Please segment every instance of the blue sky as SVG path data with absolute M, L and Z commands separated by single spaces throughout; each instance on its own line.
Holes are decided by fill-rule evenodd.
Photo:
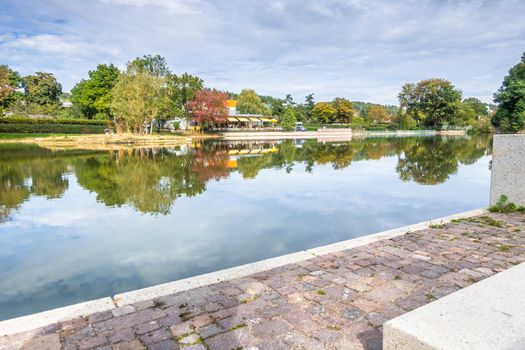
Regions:
M 440 77 L 450 80 L 468 96 L 475 96 L 488 103 L 510 67 L 518 62 L 525 49 L 525 1 L 438 1 L 314 0 L 264 1 L 232 0 L 228 1 L 182 0 L 48 0 L 0 0 L 0 65 L 5 62 L 23 74 L 44 71 L 54 72 L 66 91 L 100 63 L 113 63 L 123 68 L 126 61 L 144 54 L 162 54 L 175 72 L 188 72 L 200 76 L 208 86 L 230 91 L 238 91 L 243 88 L 254 88 L 258 93 L 280 96 L 290 93 L 299 100 L 312 91 L 318 101 L 338 97 L 382 103 L 397 103 L 397 94 L 402 84 L 432 77 Z

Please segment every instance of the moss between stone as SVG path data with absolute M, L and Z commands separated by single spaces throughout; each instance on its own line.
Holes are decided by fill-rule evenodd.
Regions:
M 237 325 L 230 328 L 229 331 L 234 331 L 234 330 L 246 327 L 247 326 L 244 322 L 242 323 L 241 323 Z
M 426 296 L 427 300 L 432 301 L 437 299 L 437 298 L 434 294 L 430 293 L 427 293 Z

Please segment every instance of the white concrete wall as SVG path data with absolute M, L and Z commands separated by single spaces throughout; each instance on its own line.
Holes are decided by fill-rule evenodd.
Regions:
M 523 263 L 451 294 L 445 297 L 386 322 L 383 326 L 383 350 L 498 350 L 525 349 L 525 263 Z
M 525 205 L 525 134 L 512 134 L 508 135 L 494 135 L 493 148 L 492 173 L 491 182 L 490 205 L 494 205 L 499 199 L 501 195 L 506 195 L 509 201 L 519 205 Z

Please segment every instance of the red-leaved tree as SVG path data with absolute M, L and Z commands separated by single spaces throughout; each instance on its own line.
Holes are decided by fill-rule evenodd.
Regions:
M 217 124 L 223 123 L 227 121 L 227 115 L 226 100 L 228 99 L 228 95 L 215 89 L 202 89 L 197 91 L 195 99 L 188 102 L 188 109 L 192 114 L 194 120 L 201 125 L 209 126 L 213 127 Z

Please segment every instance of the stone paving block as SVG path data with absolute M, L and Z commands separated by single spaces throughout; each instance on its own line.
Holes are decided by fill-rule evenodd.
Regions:
M 208 315 L 206 314 L 195 317 L 192 321 L 192 324 L 194 328 L 199 328 L 207 325 L 213 322 L 213 319 Z
M 143 343 L 148 346 L 154 343 L 156 343 L 173 337 L 169 330 L 162 328 L 161 328 L 145 334 L 140 336 L 139 337 L 142 343 Z
M 288 346 L 283 347 L 287 349 L 292 348 L 308 349 L 317 350 L 323 350 L 327 348 L 321 343 L 317 340 L 307 336 L 301 332 L 295 331 L 291 331 L 293 332 L 286 333 L 282 338 L 283 342 Z M 278 346 L 275 348 L 279 348 Z
M 290 326 L 284 321 L 280 319 L 270 320 L 261 322 L 261 323 L 254 326 L 253 330 L 256 336 L 260 338 L 267 339 L 273 338 L 285 333 L 290 329 Z
M 87 350 L 91 349 L 105 345 L 108 341 L 106 337 L 104 336 L 94 336 L 96 337 L 91 337 L 87 339 L 85 339 L 79 342 L 78 345 L 79 350 Z
M 389 304 L 406 295 L 406 294 L 403 290 L 399 289 L 389 283 L 388 285 L 384 285 L 376 288 L 364 294 L 365 298 L 369 300 L 377 302 L 379 304 L 385 305 Z
M 152 331 L 157 329 L 160 328 L 160 324 L 155 321 L 149 321 L 151 322 L 144 323 L 139 325 L 135 327 L 135 332 L 137 335 L 141 335 Z
M 358 308 L 350 306 L 342 310 L 341 315 L 344 318 L 351 320 L 356 320 L 360 318 L 364 314 L 363 311 Z
M 179 347 L 175 341 L 171 339 L 169 339 L 156 343 L 151 344 L 148 346 L 148 350 L 177 350 L 180 348 Z M 191 350 L 190 347 L 186 347 L 183 349 L 187 350 Z
M 125 341 L 130 341 L 135 339 L 135 335 L 133 331 L 133 330 L 128 328 L 128 329 L 119 330 L 114 334 L 109 336 L 109 341 L 112 345 L 113 344 Z
M 111 311 L 114 317 L 116 317 L 124 315 L 129 314 L 136 311 L 135 307 L 131 305 L 124 305 L 124 306 L 116 308 L 112 310 Z
M 193 344 L 195 345 L 186 346 L 182 349 L 187 350 L 207 350 L 205 346 L 202 344 Z
M 222 328 L 226 330 L 228 330 L 234 327 L 236 327 L 243 323 L 243 320 L 240 318 L 236 316 L 233 316 L 226 318 L 216 322 Z
M 22 345 L 21 350 L 60 350 L 61 348 L 60 339 L 58 334 L 51 334 L 31 339 Z
M 97 331 L 103 331 L 115 329 L 119 329 L 130 328 L 149 321 L 155 320 L 164 316 L 165 316 L 165 313 L 157 309 L 146 309 L 132 313 L 93 324 L 93 328 Z
M 171 334 L 176 338 L 182 335 L 190 333 L 194 330 L 192 326 L 191 321 L 186 321 L 186 322 L 175 325 L 171 327 L 170 328 Z
M 186 346 L 198 343 L 200 341 L 200 337 L 198 334 L 194 333 L 184 336 L 178 338 L 178 343 L 182 346 Z
M 93 314 L 89 316 L 88 321 L 89 323 L 93 323 L 103 321 L 113 317 L 113 315 L 111 311 L 103 311 L 105 312 L 100 312 Z
M 139 340 L 132 340 L 134 341 L 123 342 L 116 344 L 112 345 L 113 350 L 144 350 L 147 348 L 142 344 L 141 344 Z
M 88 321 L 84 318 L 83 317 L 79 317 L 74 319 L 63 322 L 60 325 L 61 330 L 64 331 L 70 331 L 78 329 L 83 328 L 88 325 Z
M 245 347 L 256 344 L 259 340 L 252 335 L 247 327 L 244 327 L 230 332 L 220 334 L 205 340 L 206 345 L 212 350 L 216 350 L 233 349 Z
M 220 327 L 216 324 L 211 324 L 204 327 L 200 328 L 196 330 L 199 335 L 203 338 L 208 338 L 212 336 L 216 335 L 225 331 L 222 327 Z

